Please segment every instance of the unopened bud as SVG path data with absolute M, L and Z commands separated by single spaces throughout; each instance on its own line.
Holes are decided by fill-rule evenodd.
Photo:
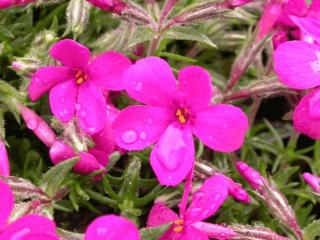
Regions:
M 20 113 L 25 122 L 27 127 L 34 132 L 34 133 L 47 147 L 51 147 L 54 142 L 55 142 L 56 138 L 56 136 L 52 129 L 49 126 L 43 119 L 30 109 L 22 105 L 19 105 L 19 107 Z
M 247 225 L 235 225 L 231 227 L 236 234 L 237 232 L 238 236 L 231 239 L 236 240 L 254 240 L 252 239 L 261 240 L 289 240 L 289 238 L 281 236 L 269 229 L 268 228 L 251 226 Z
M 251 202 L 251 199 L 249 195 L 240 184 L 235 182 L 230 178 L 226 177 L 228 178 L 228 187 L 229 195 L 233 197 L 236 200 L 243 203 L 248 204 Z
M 1 0 L 0 3 L 0 9 L 2 9 L 15 6 L 25 5 L 36 1 L 37 0 Z
M 198 229 L 207 234 L 210 238 L 217 239 L 235 239 L 239 236 L 238 235 L 232 228 L 225 226 L 214 224 L 203 222 L 196 222 L 192 224 L 192 226 Z
M 20 73 L 26 75 L 30 75 L 38 69 L 41 65 L 40 61 L 36 59 L 30 58 L 16 58 L 16 60 L 12 63 L 11 67 L 18 73 Z
M 88 23 L 90 11 L 90 5 L 84 0 L 71 0 L 69 3 L 66 13 L 68 23 L 68 27 L 67 32 L 70 31 L 77 35 L 80 35 L 85 29 Z
M 260 174 L 260 173 L 255 170 L 245 163 L 241 161 L 239 161 L 236 163 L 236 167 L 241 176 L 248 182 L 253 189 L 261 189 L 264 183 L 263 179 L 264 179 Z
M 124 1 L 120 0 L 87 0 L 88 2 L 97 7 L 105 11 L 112 13 L 120 14 L 124 11 L 127 6 L 127 5 Z
M 320 179 L 319 177 L 306 172 L 307 173 L 303 173 L 303 177 L 305 181 L 315 192 L 320 193 Z

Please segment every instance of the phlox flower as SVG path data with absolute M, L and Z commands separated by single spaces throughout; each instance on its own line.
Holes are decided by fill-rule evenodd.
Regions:
M 97 218 L 90 224 L 86 230 L 84 240 L 107 240 L 105 239 L 114 240 L 140 240 L 139 232 L 135 224 L 126 218 L 110 214 L 111 215 L 105 215 Z
M 35 0 L 0 0 L 0 9 L 7 8 L 12 6 L 16 6 L 25 5 L 29 3 L 35 2 Z
M 0 193 L 1 191 L 0 200 L 0 240 L 18 239 L 21 240 L 57 240 L 59 239 L 56 233 L 56 228 L 55 223 L 51 220 L 47 218 L 41 216 L 35 215 L 27 215 L 22 217 L 11 223 L 8 222 L 10 216 L 13 209 L 14 203 L 14 197 L 12 191 L 8 185 L 1 180 L 0 181 Z
M 4 142 L 3 142 L 0 137 L 0 176 L 9 176 L 10 174 L 10 170 L 8 157 L 6 149 Z
M 178 76 L 178 84 L 170 67 L 167 62 L 158 57 L 149 57 L 137 61 L 134 65 L 130 66 L 124 75 L 124 84 L 129 96 L 147 105 L 136 105 L 130 106 L 121 111 L 113 124 L 116 142 L 121 148 L 129 150 L 142 150 L 155 143 L 150 156 L 151 165 L 160 183 L 164 185 L 177 185 L 183 180 L 190 170 L 194 162 L 194 149 L 193 134 L 199 138 L 206 145 L 212 149 L 223 152 L 231 152 L 241 147 L 248 127 L 248 119 L 241 109 L 232 105 L 220 104 L 210 105 L 213 94 L 210 74 L 202 68 L 197 66 L 189 66 L 180 70 Z
M 296 130 L 314 139 L 320 139 L 320 111 L 319 113 L 320 105 L 320 91 L 318 87 L 320 86 L 320 45 L 309 43 L 302 41 L 290 41 L 282 44 L 277 48 L 274 54 L 274 69 L 279 78 L 282 83 L 291 88 L 298 89 L 308 89 L 315 88 L 304 96 L 300 101 L 294 110 L 293 119 L 294 126 Z
M 124 71 L 131 65 L 130 60 L 123 55 L 114 51 L 106 52 L 90 60 L 90 53 L 88 48 L 70 39 L 65 39 L 54 44 L 50 50 L 50 56 L 65 66 L 48 66 L 41 68 L 33 74 L 32 79 L 28 88 L 29 95 L 32 101 L 36 100 L 49 90 L 49 96 L 50 108 L 55 117 L 64 122 L 68 122 L 76 115 L 78 123 L 83 130 L 90 134 L 96 133 L 102 130 L 106 121 L 106 101 L 101 90 L 119 90 L 123 89 L 122 79 Z
M 36 136 L 50 149 L 49 153 L 51 160 L 54 164 L 58 164 L 60 162 L 71 158 L 77 156 L 81 159 L 75 163 L 74 170 L 79 173 L 86 174 L 105 169 L 109 162 L 109 155 L 116 150 L 116 146 L 112 132 L 111 126 L 111 122 L 115 117 L 118 110 L 111 105 L 107 104 L 107 117 L 108 121 L 105 124 L 103 130 L 98 133 L 91 135 L 91 137 L 95 145 L 94 147 L 90 148 L 86 151 L 85 150 L 77 152 L 69 145 L 65 142 L 57 137 L 53 130 L 48 125 L 44 120 L 30 109 L 21 105 L 19 107 L 21 115 L 29 129 L 33 131 Z
M 180 211 L 179 216 L 169 208 L 162 203 L 155 203 L 149 213 L 147 225 L 149 227 L 154 227 L 168 223 L 173 223 L 171 227 L 158 239 L 161 240 L 191 240 L 195 239 L 200 240 L 205 240 L 209 238 L 218 239 L 232 239 L 238 235 L 231 229 L 227 227 L 215 224 L 206 223 L 202 221 L 213 215 L 220 207 L 228 196 L 228 183 L 227 178 L 221 175 L 215 175 L 215 176 L 208 178 L 203 184 L 198 191 L 195 192 L 192 198 L 190 205 L 186 209 L 188 198 L 184 196 L 180 204 Z
M 304 172 L 306 173 L 303 173 L 303 177 L 305 182 L 317 193 L 320 193 L 320 177 L 317 176 L 309 173 L 308 172 Z

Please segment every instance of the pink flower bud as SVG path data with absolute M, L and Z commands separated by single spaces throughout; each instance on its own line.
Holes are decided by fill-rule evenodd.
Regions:
M 0 0 L 0 9 L 7 8 L 12 6 L 16 6 L 25 5 L 32 2 L 35 2 L 35 0 Z
M 249 183 L 252 188 L 256 189 L 260 189 L 264 184 L 264 178 L 255 170 L 242 161 L 238 161 L 236 164 L 236 167 L 241 176 Z
M 48 147 L 49 147 L 54 143 L 56 139 L 56 135 L 53 131 L 44 120 L 30 109 L 22 105 L 19 106 L 20 112 L 20 113 L 22 117 L 26 123 L 27 127 L 34 132 L 35 135 Z
M 305 181 L 315 192 L 320 193 L 320 179 L 319 177 L 306 172 L 307 173 L 303 173 L 303 177 Z
M 0 138 L 0 176 L 9 176 L 10 174 L 10 170 L 8 158 L 7 152 L 4 144 Z
M 241 185 L 235 182 L 230 178 L 228 178 L 228 187 L 229 195 L 231 195 L 234 199 L 243 203 L 248 204 L 251 202 L 251 199 L 249 195 L 243 188 Z
M 53 164 L 57 164 L 62 161 L 68 159 L 69 159 L 75 156 L 75 153 L 73 149 L 68 145 L 60 141 L 55 141 L 52 145 L 49 151 L 49 153 L 51 160 Z
M 266 240 L 271 240 L 269 239 L 276 240 L 289 240 L 289 238 L 281 236 L 271 230 L 267 228 L 261 227 L 252 226 L 244 225 L 236 225 L 231 227 L 233 228 L 233 229 L 238 235 L 239 236 L 231 239 L 237 240 L 236 239 L 247 239 Z
M 88 2 L 97 7 L 100 8 L 105 11 L 113 13 L 120 14 L 126 9 L 127 5 L 124 1 L 120 0 L 87 0 Z
M 233 8 L 241 6 L 246 4 L 252 1 L 253 0 L 229 0 L 227 1 L 230 8 Z

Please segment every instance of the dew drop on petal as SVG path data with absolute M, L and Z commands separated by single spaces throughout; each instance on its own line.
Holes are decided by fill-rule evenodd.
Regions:
M 128 130 L 123 133 L 122 132 L 121 139 L 122 141 L 127 144 L 131 144 L 135 142 L 136 142 L 136 141 L 138 137 L 137 131 L 133 129 L 129 129 L 131 130 Z
M 38 125 L 38 121 L 34 119 L 31 119 L 27 121 L 26 124 L 28 128 L 32 130 L 36 129 Z
M 103 236 L 107 234 L 108 230 L 108 229 L 102 227 L 98 227 L 96 231 L 97 231 L 97 235 L 99 236 Z
M 139 135 L 139 137 L 143 140 L 144 140 L 148 137 L 147 136 L 146 132 L 141 132 Z
M 81 111 L 80 114 L 81 117 L 85 118 L 87 115 L 86 111 Z
M 96 130 L 97 129 L 93 127 L 89 127 L 88 130 L 89 132 L 94 133 Z
M 37 78 L 34 78 L 34 80 L 37 84 L 41 84 L 39 83 L 41 82 L 39 78 L 35 77 Z
M 24 239 L 24 237 L 25 235 L 30 233 L 31 231 L 32 230 L 28 228 L 24 228 L 20 230 L 15 232 L 12 236 L 11 234 L 10 240 L 19 240 Z
M 142 82 L 138 82 L 135 86 L 135 90 L 138 91 L 140 91 L 142 88 Z
M 65 98 L 63 97 L 61 97 L 60 101 L 61 99 L 61 103 L 64 103 L 65 102 Z
M 62 89 L 66 89 L 66 85 L 64 84 L 62 84 L 61 87 Z
M 80 110 L 81 106 L 80 104 L 75 104 L 75 108 L 76 110 Z
M 153 120 L 150 118 L 148 118 L 148 123 L 151 124 L 153 123 Z

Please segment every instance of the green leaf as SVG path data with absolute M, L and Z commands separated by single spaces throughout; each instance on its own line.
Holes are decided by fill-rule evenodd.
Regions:
M 144 228 L 140 229 L 140 232 L 141 240 L 156 240 L 171 227 L 172 223 L 167 223 L 169 224 L 164 224 L 157 227 L 151 228 Z
M 47 172 L 44 175 L 41 180 L 41 184 L 40 186 L 43 190 L 45 192 L 51 197 L 54 197 L 55 195 L 60 189 L 69 172 L 70 172 L 74 165 L 79 159 L 79 157 L 75 157 L 68 160 L 66 160 L 53 167 Z
M 148 41 L 154 38 L 156 34 L 150 27 L 142 26 L 138 26 L 130 37 L 127 44 L 127 48 L 129 48 L 141 43 Z
M 197 61 L 197 60 L 187 57 L 177 54 L 175 54 L 168 52 L 160 52 L 158 55 L 158 56 L 163 57 L 167 57 L 167 58 L 175 60 L 181 62 L 192 63 L 196 63 Z
M 316 239 L 317 236 L 320 236 L 320 220 L 316 220 L 310 224 L 305 228 L 303 230 L 303 239 L 306 240 L 312 240 Z
M 216 48 L 218 47 L 208 38 L 208 36 L 201 32 L 195 29 L 190 27 L 180 26 L 175 26 L 168 30 L 164 35 L 164 39 L 184 40 L 194 41 L 205 44 L 211 47 Z

